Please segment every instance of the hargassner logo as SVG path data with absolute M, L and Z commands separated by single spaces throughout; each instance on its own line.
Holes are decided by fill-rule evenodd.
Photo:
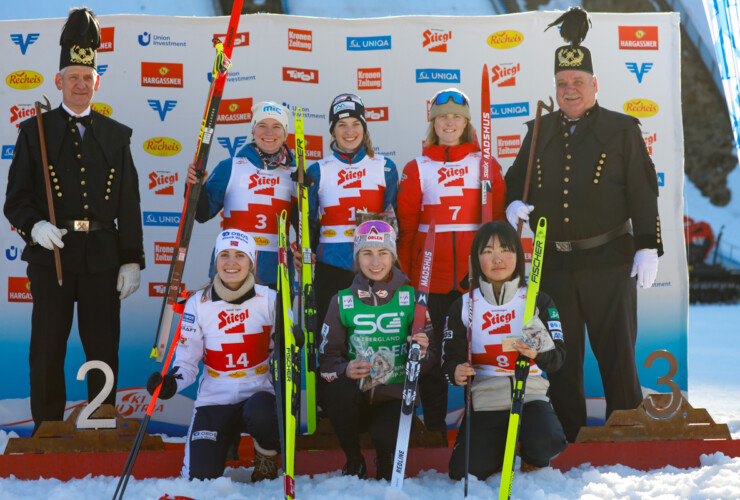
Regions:
M 153 110 L 157 112 L 161 121 L 164 121 L 167 113 L 176 107 L 177 101 L 175 100 L 165 100 L 162 104 L 162 101 L 154 99 L 147 100 L 149 105 Z
M 460 83 L 460 69 L 447 69 L 425 68 L 416 70 L 416 83 L 433 82 L 449 82 Z
M 29 46 L 37 41 L 40 35 L 39 33 L 31 33 L 27 34 L 25 38 L 20 32 L 15 34 L 10 34 L 10 37 L 14 44 L 19 45 L 22 55 L 25 55 L 27 50 Z
M 658 50 L 659 46 L 658 26 L 618 26 L 619 44 L 619 50 Z
M 183 63 L 177 63 L 141 62 L 141 85 L 155 87 L 174 87 L 183 88 Z
M 216 124 L 230 124 L 247 123 L 251 122 L 252 116 L 252 110 L 253 98 L 237 98 L 235 99 L 223 99 L 220 104 Z
M 247 136 L 235 136 L 233 143 L 229 137 L 217 137 L 218 143 L 228 151 L 230 156 L 235 156 L 238 150 L 247 140 Z
M 625 64 L 628 70 L 636 76 L 638 83 L 641 83 L 643 78 L 646 73 L 648 73 L 653 66 L 653 63 L 649 62 L 644 62 L 639 65 L 635 62 L 626 62 Z
M 172 226 L 176 227 L 179 226 L 181 216 L 181 212 L 149 212 L 145 211 L 143 214 L 143 224 L 147 226 Z
M 114 51 L 115 27 L 101 27 L 101 44 L 97 51 L 98 52 L 105 52 Z M 99 65 L 98 69 L 101 67 Z
M 391 50 L 391 36 L 374 36 L 372 37 L 347 37 L 347 51 L 353 51 L 380 50 Z

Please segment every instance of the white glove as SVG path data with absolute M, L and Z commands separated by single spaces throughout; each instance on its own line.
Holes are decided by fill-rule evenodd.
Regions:
M 534 210 L 534 206 L 525 204 L 521 200 L 516 200 L 509 204 L 509 205 L 506 209 L 506 217 L 510 224 L 515 228 L 517 228 L 519 220 L 528 221 L 529 219 L 529 214 Z
M 656 279 L 658 268 L 658 254 L 657 249 L 645 248 L 637 251 L 634 257 L 632 270 L 630 276 L 633 277 L 637 276 L 637 283 L 643 288 L 650 288 Z
M 60 229 L 47 221 L 39 221 L 32 228 L 31 233 L 32 241 L 40 245 L 47 250 L 53 250 L 54 246 L 61 248 L 65 247 L 61 238 L 68 233 L 67 229 Z
M 122 300 L 129 296 L 139 288 L 140 284 L 140 265 L 135 263 L 127 263 L 129 264 L 124 264 L 120 267 L 117 282 L 116 290 L 121 292 L 119 298 Z

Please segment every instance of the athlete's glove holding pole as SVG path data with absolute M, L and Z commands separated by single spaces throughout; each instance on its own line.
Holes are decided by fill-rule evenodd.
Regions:
M 178 373 L 180 367 L 174 367 L 163 377 L 158 371 L 151 374 L 147 382 L 146 388 L 148 393 L 152 396 L 158 385 L 163 384 L 159 393 L 159 399 L 166 400 L 172 398 L 177 392 L 177 383 L 176 379 L 183 379 L 182 375 Z

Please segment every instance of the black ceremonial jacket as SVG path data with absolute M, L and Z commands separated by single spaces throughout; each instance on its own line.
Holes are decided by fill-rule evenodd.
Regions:
M 116 268 L 125 263 L 138 263 L 144 269 L 143 236 L 137 173 L 130 152 L 131 129 L 95 111 L 91 111 L 91 122 L 81 142 L 75 125 L 62 106 L 43 114 L 48 160 L 51 177 L 56 221 L 88 219 L 110 224 L 115 223 L 114 228 L 88 232 L 70 232 L 63 237 L 64 246 L 60 251 L 63 270 L 71 272 L 99 272 Z M 10 165 L 4 210 L 6 217 L 27 244 L 22 254 L 22 260 L 39 265 L 54 266 L 53 253 L 32 242 L 31 229 L 39 221 L 49 219 L 44 181 L 37 120 L 33 117 L 21 123 L 13 160 Z
M 649 155 L 636 118 L 599 107 L 598 102 L 580 120 L 571 135 L 570 125 L 560 110 L 542 116 L 531 178 L 528 203 L 535 207 L 529 218 L 530 226 L 534 229 L 540 216 L 547 217 L 547 241 L 569 241 L 585 239 L 608 232 L 626 221 L 631 220 L 634 235 L 626 234 L 596 248 L 566 253 L 550 250 L 544 260 L 544 268 L 565 270 L 613 266 L 632 262 L 635 250 L 655 247 L 662 256 L 663 250 L 657 201 L 658 193 L 657 176 L 654 165 Z M 533 121 L 529 121 L 529 130 L 514 163 L 505 176 L 507 187 L 507 204 L 522 197 L 533 128 Z

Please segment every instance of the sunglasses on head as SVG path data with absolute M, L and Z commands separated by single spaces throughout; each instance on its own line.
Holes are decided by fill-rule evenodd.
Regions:
M 439 105 L 445 104 L 451 100 L 456 104 L 461 105 L 467 106 L 469 105 L 467 97 L 461 93 L 456 91 L 445 91 L 440 93 L 435 97 L 434 104 Z
M 352 101 L 357 102 L 364 107 L 362 99 L 356 95 L 352 94 L 341 94 L 336 96 L 332 102 L 332 106 L 339 103 L 347 101 Z

